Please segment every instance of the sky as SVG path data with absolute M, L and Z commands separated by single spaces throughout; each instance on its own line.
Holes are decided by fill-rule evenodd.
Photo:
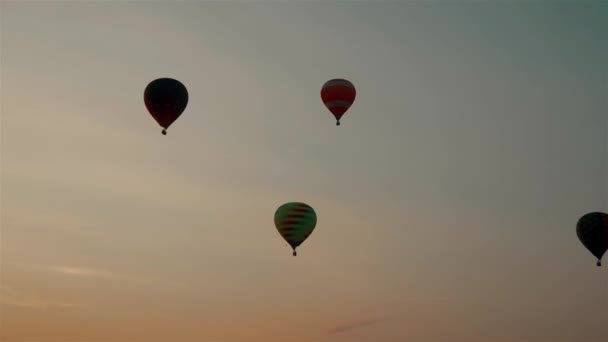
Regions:
M 601 1 L 243 1 L 155 1 L 2 1 L 0 7 L 0 144 L 0 339 L 4 342 L 35 341 L 375 341 L 578 341 L 608 341 L 608 273 L 578 241 L 575 231 L 576 220 L 589 211 L 608 211 L 608 43 L 608 3 Z M 148 82 L 161 77 L 177 78 L 187 87 L 190 99 L 186 110 L 164 135 L 143 104 L 143 92 Z M 318 214 L 317 228 L 294 256 L 273 225 L 274 212 L 283 202 L 307 202 Z M 322 85 L 331 78 L 347 78 L 357 87 L 357 98 L 338 126 L 318 96 Z

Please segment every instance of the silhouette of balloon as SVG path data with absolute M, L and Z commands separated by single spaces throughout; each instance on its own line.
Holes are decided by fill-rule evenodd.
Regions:
M 160 78 L 149 83 L 144 92 L 144 103 L 151 115 L 163 129 L 162 133 L 166 136 L 166 129 L 182 114 L 186 107 L 188 102 L 188 93 L 186 87 L 180 82 L 174 79 L 168 78 Z
M 295 202 L 292 202 L 281 205 L 275 212 L 274 221 L 276 227 L 281 236 L 286 240 L 293 250 L 293 256 L 297 256 L 296 248 L 304 242 L 310 235 L 316 226 L 317 221 L 317 217 L 314 209 L 305 203 Z
M 608 249 L 608 214 L 599 212 L 591 212 L 581 217 L 578 221 L 576 227 L 577 236 L 583 245 L 598 259 L 597 266 L 601 266 L 601 260 L 603 256 Z
M 336 119 L 336 125 L 340 125 L 340 119 L 351 106 L 355 100 L 356 94 L 356 90 L 354 86 L 350 81 L 343 79 L 333 79 L 326 82 L 321 89 L 321 98 L 324 104 L 334 116 Z

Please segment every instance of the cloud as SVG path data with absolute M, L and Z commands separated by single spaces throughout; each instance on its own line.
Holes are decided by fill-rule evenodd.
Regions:
M 444 297 L 434 296 L 419 296 L 421 297 L 417 297 L 404 299 L 404 301 L 409 302 L 444 302 L 449 301 L 449 299 Z
M 118 276 L 107 271 L 91 269 L 79 267 L 61 266 L 56 267 L 49 267 L 49 270 L 56 272 L 70 275 L 83 276 L 102 277 L 115 278 Z
M 329 336 L 349 332 L 358 329 L 376 324 L 399 316 L 397 313 L 392 313 L 389 317 L 388 315 L 379 317 L 360 320 L 342 324 L 334 327 L 325 332 L 324 336 Z M 409 302 L 445 302 L 449 300 L 447 298 L 436 296 L 425 296 L 413 297 L 404 299 L 404 301 Z
M 327 331 L 325 335 L 334 335 L 343 333 L 347 332 L 367 326 L 373 325 L 390 318 L 388 317 L 380 317 L 378 318 L 368 319 L 364 320 L 356 321 L 337 326 Z
M 23 307 L 35 309 L 64 308 L 83 307 L 83 305 L 68 302 L 49 299 L 44 299 L 29 295 L 23 292 L 7 286 L 0 287 L 0 303 L 11 306 Z
M 61 265 L 63 266 L 32 266 L 32 267 L 49 272 L 70 276 L 88 278 L 93 278 L 104 279 L 112 281 L 124 281 L 128 282 L 171 287 L 176 288 L 185 289 L 187 285 L 169 280 L 165 279 L 150 278 L 142 276 L 125 274 L 113 272 L 106 270 L 83 267 Z

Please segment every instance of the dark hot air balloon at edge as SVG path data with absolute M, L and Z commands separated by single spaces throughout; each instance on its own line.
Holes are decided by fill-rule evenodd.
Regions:
M 297 256 L 296 248 L 304 242 L 308 238 L 315 228 L 317 221 L 317 217 L 314 209 L 305 203 L 295 202 L 292 202 L 281 205 L 275 212 L 274 221 L 276 228 L 280 234 L 289 244 L 293 250 L 293 256 Z
M 180 82 L 174 79 L 168 78 L 160 78 L 149 83 L 144 92 L 144 102 L 146 107 L 151 115 L 163 129 L 162 133 L 166 136 L 166 129 L 182 114 L 186 107 L 188 102 L 188 93 L 186 87 Z
M 336 119 L 336 125 L 340 125 L 340 119 L 351 106 L 355 100 L 356 94 L 356 90 L 354 86 L 350 81 L 343 79 L 333 79 L 326 82 L 321 89 L 321 98 L 324 104 L 334 116 Z
M 597 266 L 601 266 L 601 260 L 603 256 L 608 249 L 608 214 L 599 212 L 591 212 L 581 217 L 578 221 L 576 227 L 577 236 L 584 246 L 598 259 Z

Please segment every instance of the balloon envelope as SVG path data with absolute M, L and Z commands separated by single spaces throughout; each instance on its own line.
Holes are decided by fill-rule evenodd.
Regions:
M 321 99 L 325 105 L 337 120 L 337 125 L 340 124 L 339 120 L 352 105 L 356 96 L 356 90 L 354 86 L 350 81 L 343 79 L 333 79 L 326 82 L 321 89 Z
M 291 202 L 282 205 L 275 211 L 274 221 L 276 228 L 281 235 L 289 244 L 292 248 L 294 257 L 296 254 L 295 249 L 307 239 L 316 226 L 317 221 L 317 217 L 314 209 L 305 203 L 295 202 Z
M 582 243 L 598 260 L 598 267 L 600 263 L 603 256 L 608 249 L 608 214 L 599 212 L 591 212 L 581 217 L 577 223 L 576 229 L 578 238 Z
M 160 78 L 151 82 L 146 88 L 144 92 L 144 101 L 147 108 L 153 118 L 157 121 L 160 126 L 164 128 L 163 135 L 168 127 L 182 114 L 186 107 L 188 102 L 188 93 L 186 87 L 180 82 L 174 79 L 168 78 Z

